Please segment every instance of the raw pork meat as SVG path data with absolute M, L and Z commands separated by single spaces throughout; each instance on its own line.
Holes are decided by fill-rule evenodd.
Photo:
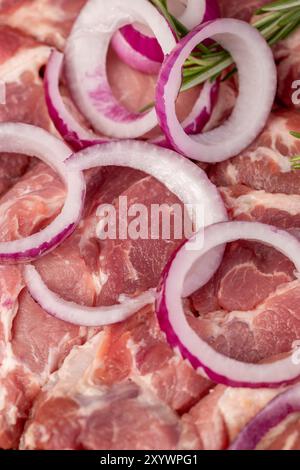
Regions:
M 83 347 L 73 351 L 69 356 L 60 370 L 52 376 L 36 402 L 22 438 L 22 447 L 28 449 L 174 449 L 178 448 L 181 429 L 180 417 L 174 411 L 182 411 L 200 398 L 208 389 L 209 383 L 200 377 L 185 363 L 174 355 L 165 341 L 159 329 L 151 308 L 146 308 L 124 324 L 107 328 Z
M 256 10 L 265 4 L 270 3 L 268 0 L 246 0 L 242 2 L 239 0 L 219 0 L 219 4 L 221 9 L 221 13 L 223 17 L 234 18 L 240 19 L 245 21 L 249 21 L 254 14 Z
M 299 43 L 300 37 L 299 28 L 293 34 L 283 41 L 282 41 L 274 47 L 274 55 L 277 63 L 278 77 L 278 97 L 281 103 L 286 106 L 299 108 L 299 98 L 300 96 L 298 91 L 300 87 L 299 83 L 300 75 L 300 47 Z
M 1 279 L 0 346 L 1 355 L 0 364 L 1 400 L 0 411 L 0 448 L 9 448 L 17 446 L 19 437 L 33 401 L 40 388 L 46 381 L 50 373 L 58 367 L 65 356 L 75 344 L 81 344 L 87 336 L 87 329 L 73 326 L 55 319 L 46 314 L 31 298 L 26 291 L 22 277 L 22 266 L 1 266 Z M 51 220 L 60 209 L 64 199 L 64 188 L 54 172 L 42 164 L 38 164 L 21 179 L 0 201 L 1 222 L 1 240 L 15 239 L 33 233 Z M 76 260 L 76 253 L 73 247 L 69 256 Z M 79 278 L 84 275 L 84 271 L 77 274 Z M 57 269 L 55 278 L 59 278 L 59 273 Z M 68 263 L 67 255 L 64 261 Z
M 40 41 L 47 43 L 60 49 L 64 47 L 65 40 L 69 33 L 73 23 L 76 17 L 86 0 L 3 0 L 0 6 L 0 23 L 8 25 L 18 29 L 30 36 L 34 37 Z
M 100 203 L 118 203 L 118 195 L 126 195 L 129 201 L 151 203 L 152 197 L 157 203 L 161 200 L 170 204 L 177 201 L 163 186 L 144 174 L 127 169 L 112 168 L 87 172 L 88 192 L 85 216 L 75 233 L 61 246 L 35 263 L 49 287 L 66 299 L 89 305 L 110 303 L 116 301 L 116 295 L 123 294 L 131 295 L 156 286 L 161 271 L 176 244 L 171 241 L 148 241 L 145 245 L 123 242 L 98 242 L 95 230 L 98 223 L 97 208 Z M 1 348 L 2 364 L 0 368 L 5 394 L 1 413 L 3 438 L 0 445 L 5 448 L 17 445 L 19 434 L 36 395 L 52 371 L 56 369 L 73 345 L 84 342 L 95 331 L 75 327 L 59 321 L 45 314 L 27 294 L 22 281 L 21 268 L 13 267 L 3 267 L 19 278 L 19 289 L 13 281 L 7 285 L 10 275 L 6 275 L 3 287 L 3 304 L 9 306 L 9 312 L 4 309 L 1 313 L 3 328 L 3 339 Z M 132 350 L 128 349 L 127 357 L 129 362 L 125 367 L 133 367 L 133 359 L 137 353 L 137 370 L 141 366 L 140 383 L 145 382 L 145 386 L 162 401 L 162 408 L 169 403 L 177 410 L 189 409 L 208 389 L 211 384 L 196 375 L 188 365 L 178 363 L 162 337 L 152 313 L 118 327 L 112 327 L 106 331 L 106 343 L 109 351 L 107 363 L 113 362 L 115 343 L 123 343 L 126 349 L 126 339 L 131 337 Z M 51 220 L 57 213 L 63 203 L 64 193 L 62 185 L 52 172 L 42 164 L 38 164 L 5 195 L 0 206 L 0 213 L 4 240 L 19 237 L 37 230 Z M 19 400 L 12 415 L 8 389 L 18 386 Z M 119 268 L 126 256 L 133 267 L 128 272 Z M 141 249 L 148 254 L 147 263 L 139 263 Z M 25 381 L 33 385 L 28 398 L 29 388 L 24 385 Z M 154 360 L 159 353 L 160 371 Z M 29 326 L 34 317 L 34 330 Z M 107 374 L 111 374 L 111 367 L 107 366 Z M 145 329 L 145 321 L 151 322 Z M 42 322 L 40 327 L 37 317 Z M 104 365 L 102 373 L 106 374 Z M 134 373 L 128 370 L 127 375 Z
M 281 111 L 273 112 L 263 132 L 252 145 L 238 156 L 227 161 L 213 166 L 210 172 L 211 180 L 218 186 L 230 186 L 242 184 L 258 190 L 264 190 L 271 193 L 300 194 L 300 173 L 291 170 L 290 157 L 299 154 L 300 150 L 300 140 L 293 137 L 289 134 L 290 130 L 300 130 L 300 116 L 298 112 L 294 111 Z
M 11 121 L 18 121 L 27 123 L 37 125 L 46 129 L 52 129 L 53 127 L 47 112 L 44 96 L 42 81 L 39 72 L 48 60 L 50 49 L 46 46 L 41 44 L 6 26 L 0 26 L 0 67 L 1 87 L 3 87 L 4 92 L 5 103 L 0 104 L 0 122 Z M 27 157 L 2 153 L 0 155 L 0 195 L 7 191 L 27 169 L 30 161 Z
M 228 245 L 222 264 L 217 273 L 206 286 L 192 296 L 192 307 L 188 317 L 195 330 L 217 350 L 229 356 L 245 362 L 257 362 L 290 351 L 294 342 L 300 338 L 300 319 L 299 310 L 300 282 L 295 278 L 294 267 L 292 263 L 273 249 L 257 243 L 240 241 Z M 234 220 L 254 220 L 274 225 L 291 231 L 297 235 L 300 227 L 300 195 L 275 194 L 251 189 L 241 185 L 220 188 L 229 213 Z M 243 343 L 239 340 L 243 336 Z

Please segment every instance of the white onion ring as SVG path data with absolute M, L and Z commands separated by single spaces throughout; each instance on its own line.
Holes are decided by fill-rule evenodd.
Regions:
M 263 128 L 271 111 L 276 91 L 276 68 L 271 50 L 264 39 L 257 30 L 243 21 L 232 19 L 220 19 L 205 24 L 195 29 L 181 40 L 163 63 L 157 85 L 156 98 L 156 109 L 160 124 L 166 136 L 176 150 L 192 159 L 210 163 L 223 161 L 239 153 L 251 143 Z M 230 52 L 237 65 L 239 73 L 239 93 L 234 110 L 228 120 L 216 129 L 198 135 L 188 136 L 181 126 L 176 115 L 175 103 L 181 84 L 181 70 L 185 60 L 194 48 L 208 38 L 214 39 Z
M 135 138 L 143 135 L 152 129 L 158 124 L 155 109 L 144 113 L 132 113 L 125 109 L 114 97 L 107 78 L 106 69 L 106 57 L 110 41 L 113 35 L 121 26 L 136 21 L 150 26 L 162 48 L 164 54 L 169 54 L 175 45 L 175 40 L 166 20 L 147 0 L 131 0 L 127 2 L 120 0 L 89 0 L 77 18 L 67 42 L 66 49 L 66 69 L 70 90 L 78 107 L 96 130 L 112 137 L 123 138 Z
M 71 153 L 70 149 L 62 142 L 44 130 L 31 125 L 16 123 L 4 123 L 0 125 L 0 152 L 20 153 L 29 156 L 35 156 L 53 168 L 63 180 L 67 189 L 67 194 L 64 206 L 60 214 L 46 227 L 37 233 L 27 237 L 18 240 L 6 242 L 0 242 L 0 262 L 13 263 L 33 260 L 53 249 L 65 240 L 74 230 L 81 216 L 85 194 L 85 182 L 82 173 L 77 170 L 67 169 L 64 161 Z
M 229 448 L 229 450 L 255 450 L 256 447 L 266 434 L 278 425 L 292 413 L 300 412 L 300 384 L 298 384 L 277 396 L 266 405 L 246 426 L 241 432 L 233 443 Z
M 48 61 L 45 73 L 44 81 L 45 95 L 46 102 L 49 114 L 56 128 L 65 141 L 75 150 L 77 151 L 97 143 L 103 143 L 108 141 L 108 139 L 101 138 L 92 132 L 87 130 L 82 126 L 79 123 L 67 109 L 60 94 L 59 83 L 61 73 L 64 55 L 56 50 L 53 50 Z
M 300 374 L 299 366 L 295 366 L 290 357 L 272 363 L 260 364 L 250 364 L 241 362 L 222 355 L 216 351 L 197 335 L 188 323 L 183 309 L 181 295 L 186 276 L 201 257 L 220 245 L 240 239 L 244 239 L 262 242 L 275 248 L 294 262 L 297 271 L 300 272 L 300 242 L 287 232 L 268 225 L 254 222 L 227 222 L 207 227 L 204 232 L 204 246 L 195 244 L 193 251 L 189 250 L 189 245 L 196 242 L 191 238 L 175 255 L 165 270 L 159 292 L 156 309 L 161 328 L 166 334 L 169 343 L 172 347 L 180 352 L 183 358 L 188 359 L 192 366 L 201 373 L 203 372 L 214 382 L 236 387 L 277 387 L 282 384 L 293 382 Z
M 194 220 L 196 227 L 200 228 L 217 220 L 226 220 L 227 215 L 221 198 L 217 190 L 201 169 L 191 162 L 173 152 L 142 142 L 128 142 L 124 141 L 114 143 L 92 146 L 76 154 L 65 162 L 69 169 L 77 172 L 100 166 L 127 166 L 147 173 L 161 182 L 185 204 L 204 204 L 204 220 L 202 220 L 201 214 L 197 214 L 198 219 Z M 46 311 L 60 319 L 73 323 L 91 326 L 108 324 L 123 320 L 147 304 L 153 302 L 153 294 L 149 292 L 109 308 L 105 307 L 86 308 L 66 301 L 56 295 L 47 288 L 33 266 L 25 269 L 25 275 L 30 293 L 33 297 Z M 218 267 L 222 258 L 223 246 L 210 253 L 207 266 L 202 266 L 202 270 L 196 269 L 200 277 L 194 278 L 195 272 L 189 274 L 191 283 L 186 287 L 190 289 L 192 283 L 205 281 Z M 190 208 L 190 216 L 194 216 Z

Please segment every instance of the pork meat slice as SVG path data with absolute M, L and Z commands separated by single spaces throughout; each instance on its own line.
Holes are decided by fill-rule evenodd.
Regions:
M 300 74 L 300 48 L 299 43 L 300 33 L 298 27 L 293 34 L 289 36 L 274 47 L 274 55 L 277 63 L 278 79 L 278 97 L 281 103 L 282 104 L 287 107 L 299 108 L 299 82 L 298 82 Z
M 300 336 L 300 315 L 299 306 L 300 284 L 294 272 L 294 265 L 275 250 L 262 244 L 245 241 L 240 241 L 228 245 L 221 265 L 218 271 L 205 287 L 201 289 L 192 296 L 191 307 L 188 317 L 191 324 L 201 337 L 223 354 L 245 362 L 255 363 L 292 350 L 293 344 Z M 297 236 L 299 229 L 299 195 L 273 194 L 262 191 L 254 191 L 248 188 L 235 186 L 231 188 L 221 188 L 229 213 L 234 220 L 249 220 L 272 224 L 289 230 Z
M 221 11 L 221 16 L 231 18 L 236 18 L 248 22 L 255 13 L 256 10 L 262 6 L 270 2 L 267 0 L 246 0 L 242 2 L 238 0 L 219 0 L 219 4 Z
M 169 407 L 152 394 L 147 388 L 133 380 L 121 380 L 116 384 L 101 380 L 97 371 L 98 367 L 102 368 L 103 355 L 102 350 L 102 345 L 106 340 L 104 331 L 82 347 L 72 351 L 59 371 L 51 377 L 47 385 L 37 400 L 33 409 L 31 418 L 28 422 L 22 440 L 21 449 L 84 449 L 88 450 L 137 449 L 175 449 L 179 438 L 179 420 Z
M 25 421 L 34 399 L 41 387 L 46 381 L 50 373 L 55 370 L 74 345 L 83 343 L 89 333 L 87 329 L 73 326 L 55 319 L 44 312 L 31 298 L 27 292 L 22 277 L 22 266 L 2 266 L 1 270 L 0 351 L 0 372 L 1 394 L 0 419 L 0 448 L 16 448 Z M 17 239 L 37 231 L 50 221 L 60 211 L 65 195 L 64 187 L 55 173 L 43 164 L 38 164 L 27 173 L 0 201 L 1 222 L 1 240 Z M 81 255 L 77 247 L 77 252 L 74 243 L 69 245 L 69 252 L 65 246 L 64 259 L 65 264 L 72 260 L 78 279 L 83 278 L 81 294 L 84 300 L 91 298 L 90 285 L 86 265 L 79 260 Z M 65 272 L 57 269 L 55 273 L 56 278 L 64 276 Z M 79 290 L 79 281 L 72 286 L 74 294 Z
M 281 110 L 272 113 L 263 132 L 250 147 L 237 156 L 224 162 L 214 165 L 210 171 L 210 177 L 213 183 L 220 187 L 227 186 L 244 185 L 257 190 L 264 190 L 269 193 L 300 194 L 300 172 L 291 171 L 290 157 L 299 153 L 300 149 L 300 140 L 291 136 L 288 132 L 300 129 L 300 117 L 299 113 L 293 110 Z
M 28 35 L 34 37 L 40 41 L 47 43 L 60 49 L 62 49 L 76 17 L 87 0 L 6 0 L 1 2 L 0 9 L 0 23 L 8 25 L 18 29 Z
M 53 374 L 36 401 L 22 439 L 22 448 L 29 449 L 140 449 L 174 449 L 178 448 L 181 431 L 181 420 L 179 414 L 175 412 L 198 401 L 208 387 L 208 382 L 201 378 L 185 363 L 173 354 L 159 329 L 151 308 L 146 308 L 124 324 L 108 327 L 83 347 L 73 351 L 58 372 Z
M 273 398 L 279 393 L 279 390 L 260 389 L 256 390 L 224 387 L 220 385 L 214 389 L 196 405 L 182 418 L 182 429 L 180 445 L 183 449 L 188 450 L 197 448 L 207 450 L 225 450 L 233 441 L 248 422 Z

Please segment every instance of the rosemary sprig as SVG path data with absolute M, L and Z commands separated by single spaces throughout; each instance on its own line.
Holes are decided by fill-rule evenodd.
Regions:
M 222 80 L 226 80 L 236 72 L 236 67 L 232 67 L 234 62 L 229 53 L 216 44 L 213 44 L 208 47 L 200 43 L 187 60 L 183 68 L 183 75 L 181 91 L 185 91 L 203 83 L 208 80 L 213 81 L 222 75 Z M 300 0 L 280 0 L 266 5 L 256 11 L 257 17 L 252 25 L 257 29 L 266 40 L 271 47 L 275 44 L 289 36 L 292 32 L 300 26 Z M 158 9 L 167 20 L 179 39 L 185 36 L 188 32 L 186 28 L 168 11 L 167 0 L 150 0 Z M 154 102 L 146 106 L 149 110 L 154 104 Z
M 282 0 L 279 2 L 272 3 L 258 10 L 256 14 L 262 18 L 257 18 L 253 25 L 261 34 L 271 46 L 284 39 L 293 32 L 296 28 L 300 26 L 300 0 Z M 188 67 L 194 69 L 194 74 L 185 72 L 186 64 L 183 71 L 183 79 L 181 91 L 186 90 L 202 83 L 209 79 L 217 77 L 234 62 L 228 52 L 218 48 L 218 52 L 210 53 L 208 62 L 207 53 L 203 52 L 201 58 L 203 65 L 195 66 L 188 65 Z M 230 71 L 230 75 L 235 72 Z
M 299 170 L 300 168 L 300 156 L 298 155 L 294 155 L 290 160 L 292 169 L 295 170 Z M 290 135 L 298 139 L 300 139 L 300 132 L 294 131 L 290 131 Z

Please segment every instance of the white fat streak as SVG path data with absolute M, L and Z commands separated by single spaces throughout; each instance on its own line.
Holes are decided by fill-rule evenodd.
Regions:
M 82 346 L 75 346 L 66 358 L 59 370 L 53 373 L 50 377 L 48 382 L 44 388 L 46 391 L 51 393 L 51 396 L 57 396 L 73 393 L 75 389 L 80 388 L 80 381 L 85 382 L 85 377 L 95 358 L 97 350 L 104 338 L 104 333 L 100 332 Z
M 48 355 L 48 360 L 46 364 L 45 363 L 45 368 L 42 374 L 46 376 L 47 378 L 56 367 L 58 363 L 60 356 L 61 350 L 61 346 L 65 345 L 70 339 L 71 341 L 71 337 L 70 333 L 66 333 L 61 339 L 60 342 L 50 347 Z
M 6 405 L 7 390 L 3 387 L 0 387 L 0 411 L 4 410 Z
M 9 16 L 9 25 L 26 32 L 30 35 L 32 34 L 32 30 L 34 26 L 35 37 L 43 41 L 50 35 L 55 36 L 57 47 L 63 47 L 65 40 L 57 30 L 56 26 L 58 22 L 66 22 L 66 14 L 65 10 L 57 6 L 56 2 L 49 2 L 49 0 L 39 0 L 38 2 L 34 2 L 34 6 L 30 7 L 26 4 L 16 9 L 16 11 Z
M 300 212 L 300 195 L 289 195 L 278 193 L 274 194 L 268 193 L 262 190 L 263 191 L 252 191 L 244 195 L 242 195 L 237 198 L 230 198 L 230 203 L 231 207 L 234 211 L 234 216 L 236 217 L 242 214 L 246 214 L 250 213 L 258 206 L 262 206 L 266 209 L 275 209 L 289 213 L 292 216 L 297 216 Z M 222 188 L 222 192 L 226 194 L 227 192 L 226 188 Z
M 280 392 L 280 390 L 268 389 L 256 389 L 256 390 L 244 388 L 243 389 L 237 388 L 231 388 L 227 387 L 218 402 L 218 407 L 222 415 L 228 431 L 231 440 L 233 440 L 245 425 L 271 400 Z
M 13 321 L 15 317 L 17 314 L 19 305 L 18 300 L 18 296 L 24 286 L 20 285 L 20 288 L 18 292 L 16 297 L 16 301 L 14 303 L 12 308 L 3 307 L 3 304 L 1 307 L 1 322 L 4 332 L 4 336 L 6 344 L 10 341 L 11 337 L 11 333 Z M 12 299 L 7 299 L 10 300 Z
M 247 157 L 250 158 L 251 162 L 255 163 L 255 162 L 267 159 L 272 160 L 278 167 L 282 173 L 286 173 L 291 171 L 291 163 L 288 157 L 282 155 L 276 151 L 266 147 L 260 147 L 254 151 L 247 152 Z M 276 144 L 271 144 L 274 145 Z
M 20 82 L 21 75 L 25 72 L 30 72 L 34 75 L 35 83 L 40 84 L 41 80 L 39 76 L 39 67 L 45 64 L 49 57 L 51 50 L 48 46 L 40 46 L 34 48 L 24 49 L 15 55 L 10 59 L 4 62 L 0 67 L 0 72 L 1 80 L 4 84 L 15 83 Z
M 35 449 L 36 447 L 36 437 L 38 434 L 39 438 L 39 442 L 46 443 L 49 441 L 50 435 L 49 430 L 48 432 L 44 425 L 41 425 L 34 423 L 34 426 L 30 426 L 22 436 L 20 441 L 20 445 L 19 446 L 20 450 L 29 449 Z
M 9 426 L 14 426 L 16 423 L 19 416 L 19 411 L 17 406 L 10 403 L 9 409 L 5 414 L 6 420 Z
M 106 283 L 108 280 L 108 276 L 103 270 L 99 269 L 99 271 L 97 274 L 95 273 L 92 274 L 92 277 L 95 289 L 97 294 L 99 295 L 103 287 Z
M 226 170 L 227 176 L 230 178 L 231 184 L 236 184 L 238 181 L 239 172 L 234 164 L 230 162 L 227 167 Z

